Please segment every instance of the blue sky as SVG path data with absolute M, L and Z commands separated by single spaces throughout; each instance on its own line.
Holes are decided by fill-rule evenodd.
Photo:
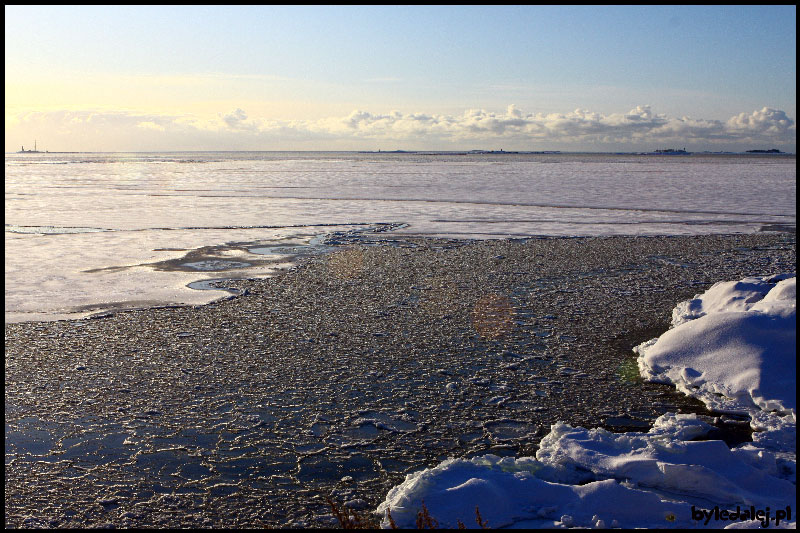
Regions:
M 696 150 L 778 147 L 794 151 L 796 108 L 796 6 L 499 6 L 222 6 L 6 6 L 6 151 L 37 137 L 53 150 L 272 149 L 464 149 L 479 148 L 591 150 L 648 149 L 676 142 Z

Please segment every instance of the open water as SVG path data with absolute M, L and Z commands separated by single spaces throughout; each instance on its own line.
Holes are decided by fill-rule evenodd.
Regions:
M 552 235 L 677 235 L 755 232 L 796 226 L 796 157 L 715 155 L 665 156 L 598 154 L 473 154 L 289 152 L 173 152 L 165 153 L 71 153 L 5 154 L 5 244 L 6 322 L 75 318 L 122 308 L 205 303 L 229 295 L 224 289 L 210 290 L 214 279 L 264 277 L 293 264 L 300 256 L 318 253 L 350 236 L 381 232 L 480 239 Z

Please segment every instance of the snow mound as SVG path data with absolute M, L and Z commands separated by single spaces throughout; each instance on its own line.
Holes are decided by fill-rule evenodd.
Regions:
M 691 508 L 736 507 L 777 508 L 795 504 L 797 487 L 789 481 L 778 477 L 775 457 L 768 453 L 754 454 L 752 450 L 729 449 L 721 440 L 691 441 L 706 434 L 712 427 L 692 415 L 668 414 L 657 419 L 649 433 L 612 433 L 602 429 L 588 430 L 558 423 L 542 441 L 536 457 L 506 458 L 489 455 L 467 459 L 449 459 L 435 467 L 408 475 L 403 483 L 393 488 L 378 509 L 384 516 L 382 527 L 389 527 L 387 510 L 399 528 L 414 527 L 423 503 L 441 527 L 456 528 L 459 520 L 467 526 L 476 527 L 474 507 L 478 507 L 482 518 L 492 527 L 598 527 L 598 523 L 615 527 L 695 527 L 699 525 Z
M 675 385 L 678 389 L 705 402 L 713 410 L 748 414 L 754 431 L 753 441 L 731 448 L 720 440 L 706 440 L 712 426 L 692 415 L 668 413 L 658 418 L 648 432 L 611 433 L 603 429 L 574 428 L 559 421 L 542 440 L 536 457 L 501 458 L 491 454 L 469 459 L 448 459 L 437 466 L 407 475 L 405 481 L 392 489 L 376 511 L 383 515 L 382 527 L 390 527 L 389 515 L 400 528 L 415 527 L 418 513 L 425 507 L 440 527 L 477 527 L 475 507 L 491 528 L 589 527 L 660 528 L 727 527 L 731 528 L 796 527 L 796 516 L 789 513 L 796 504 L 796 276 L 784 274 L 770 277 L 751 277 L 740 281 L 719 283 L 695 298 L 677 305 L 673 313 L 673 327 L 661 336 L 636 347 L 640 372 L 645 378 Z

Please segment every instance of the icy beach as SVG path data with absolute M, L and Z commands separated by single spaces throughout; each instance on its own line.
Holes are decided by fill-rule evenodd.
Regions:
M 488 455 L 466 459 L 450 459 L 433 468 L 410 474 L 402 484 L 392 489 L 377 510 L 384 514 L 383 527 L 389 527 L 389 514 L 399 527 L 413 527 L 424 504 L 441 527 L 456 527 L 459 522 L 475 527 L 475 507 L 490 526 L 521 528 L 562 527 L 683 528 L 706 527 L 796 527 L 796 277 L 787 274 L 717 283 L 705 292 L 678 304 L 673 311 L 672 328 L 661 336 L 636 347 L 641 375 L 649 380 L 675 385 L 681 392 L 701 399 L 712 411 L 748 417 L 754 440 L 731 448 L 708 435 L 713 428 L 693 415 L 668 413 L 659 417 L 648 432 L 611 433 L 601 428 L 589 430 L 558 422 L 542 440 L 535 457 L 503 457 Z
M 6 527 L 252 528 L 337 526 L 328 500 L 369 517 L 387 499 L 398 522 L 413 518 L 418 491 L 434 518 L 474 524 L 474 508 L 465 512 L 431 496 L 440 479 L 445 494 L 475 493 L 489 526 L 539 524 L 662 524 L 660 516 L 640 516 L 649 504 L 582 515 L 585 501 L 637 497 L 676 518 L 663 524 L 687 524 L 687 498 L 668 498 L 678 481 L 726 488 L 705 496 L 702 509 L 744 500 L 777 507 L 781 501 L 752 480 L 784 479 L 787 424 L 767 411 L 793 409 L 779 393 L 794 382 L 764 382 L 727 364 L 723 375 L 664 349 L 676 304 L 687 300 L 672 331 L 715 320 L 730 290 L 711 289 L 715 282 L 796 271 L 795 157 L 697 155 L 678 158 L 605 154 L 399 154 L 230 152 L 139 154 L 6 154 L 5 496 Z M 743 303 L 731 311 L 766 314 L 786 299 L 767 291 L 779 278 L 742 281 Z M 518 489 L 506 497 L 508 475 L 524 484 L 559 489 L 546 510 Z M 705 404 L 729 377 L 737 383 L 728 395 L 747 406 L 712 415 Z M 668 463 L 684 446 L 694 462 L 713 456 L 719 462 L 689 477 L 683 462 Z M 764 353 L 749 347 L 749 359 L 773 371 Z M 642 380 L 638 358 L 652 371 L 657 382 Z M 663 342 L 634 353 L 633 348 L 663 335 Z M 433 484 L 402 484 L 409 474 Z M 660 479 L 662 466 L 671 472 L 669 484 Z M 454 485 L 453 468 L 468 476 Z M 223 291 L 205 289 L 225 278 Z M 630 472 L 616 479 L 620 464 Z
M 7 527 L 336 527 L 327 499 L 367 517 L 388 497 L 394 519 L 407 525 L 421 499 L 440 524 L 457 518 L 474 527 L 475 504 L 489 525 L 598 525 L 656 525 L 691 524 L 691 504 L 707 509 L 741 500 L 779 508 L 784 488 L 795 490 L 782 468 L 790 463 L 751 432 L 749 414 L 712 415 L 701 401 L 661 383 L 642 381 L 633 348 L 669 330 L 677 301 L 702 300 L 684 308 L 699 315 L 707 307 L 702 294 L 720 280 L 741 280 L 753 273 L 791 272 L 796 263 L 796 243 L 792 233 L 675 237 L 544 238 L 523 240 L 473 241 L 387 237 L 345 245 L 267 280 L 236 281 L 239 297 L 198 307 L 147 309 L 116 313 L 96 319 L 5 324 L 5 411 L 6 429 L 5 502 Z M 752 304 L 782 308 L 777 293 Z M 744 399 L 765 396 L 743 380 Z M 689 441 L 701 435 L 728 440 Z M 685 466 L 689 457 L 705 467 Z M 547 491 L 518 490 L 535 485 Z M 680 492 L 696 481 L 687 497 Z

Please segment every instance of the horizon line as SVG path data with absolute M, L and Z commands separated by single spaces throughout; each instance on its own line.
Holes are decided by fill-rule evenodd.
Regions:
M 124 150 L 104 151 L 100 150 L 92 151 L 19 151 L 3 152 L 7 155 L 32 153 L 41 154 L 76 154 L 99 153 L 111 154 L 116 153 L 254 153 L 284 153 L 288 152 L 307 153 L 349 153 L 372 154 L 419 154 L 486 155 L 552 155 L 575 154 L 607 154 L 630 155 L 671 155 L 667 153 L 658 153 L 654 150 L 650 151 L 626 151 L 622 150 L 604 151 L 570 150 L 486 150 L 478 149 L 434 150 L 405 150 L 401 149 L 391 150 L 253 150 L 212 150 Z M 708 154 L 755 155 L 796 155 L 796 152 L 771 152 L 761 149 L 755 149 L 746 151 L 728 151 L 724 150 L 714 151 L 709 150 L 680 152 L 676 155 Z

